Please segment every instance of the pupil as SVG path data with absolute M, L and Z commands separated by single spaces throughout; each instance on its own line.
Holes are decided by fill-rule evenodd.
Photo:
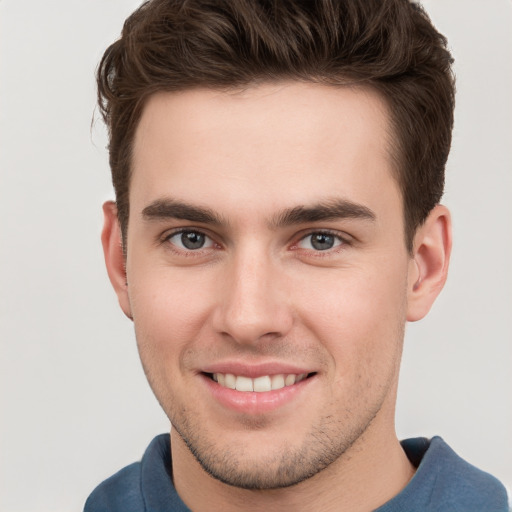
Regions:
M 313 247 L 318 250 L 326 250 L 332 248 L 334 244 L 334 238 L 332 235 L 320 233 L 312 235 L 312 240 L 311 242 Z
M 201 248 L 204 244 L 205 240 L 205 236 L 203 234 L 195 232 L 186 232 L 181 234 L 181 240 L 185 248 L 189 249 L 197 249 Z

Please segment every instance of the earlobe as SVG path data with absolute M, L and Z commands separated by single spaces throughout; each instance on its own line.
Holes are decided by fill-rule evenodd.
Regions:
M 118 297 L 119 303 L 123 311 L 128 318 L 132 319 L 132 316 L 127 283 L 125 261 L 125 256 L 123 251 L 121 231 L 117 215 L 117 207 L 114 201 L 108 201 L 103 204 L 104 222 L 101 238 L 106 266 L 110 281 Z
M 438 204 L 431 212 L 423 225 L 418 228 L 414 241 L 413 254 L 409 267 L 407 321 L 418 321 L 427 314 L 443 287 L 446 281 L 452 245 L 451 220 L 448 208 Z

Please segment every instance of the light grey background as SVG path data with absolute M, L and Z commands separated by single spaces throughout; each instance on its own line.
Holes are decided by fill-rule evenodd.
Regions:
M 131 0 L 1 0 L 0 5 L 0 404 L 0 510 L 5 511 L 79 511 L 92 487 L 121 467 L 138 459 L 153 436 L 168 429 L 168 423 L 148 387 L 139 364 L 132 327 L 119 310 L 104 269 L 99 238 L 102 220 L 100 204 L 112 196 L 107 158 L 105 133 L 100 120 L 90 126 L 95 104 L 94 71 L 104 49 L 119 33 L 123 20 L 139 2 Z M 464 457 L 512 486 L 512 408 L 512 199 L 512 3 L 508 0 L 432 0 L 423 2 L 439 29 L 447 35 L 457 63 L 458 97 L 453 148 L 448 167 L 445 202 L 453 212 L 455 239 L 451 273 L 445 290 L 428 318 L 408 327 L 398 405 L 397 429 L 400 437 L 440 434 Z

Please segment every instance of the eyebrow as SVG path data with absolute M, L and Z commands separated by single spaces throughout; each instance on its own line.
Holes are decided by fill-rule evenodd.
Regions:
M 309 206 L 302 205 L 289 209 L 283 211 L 274 218 L 271 224 L 275 227 L 284 227 L 292 225 L 314 222 L 343 219 L 359 219 L 374 222 L 376 219 L 376 215 L 372 210 L 365 206 L 345 199 L 332 199 Z
M 366 206 L 344 199 L 331 199 L 309 206 L 301 205 L 281 211 L 270 220 L 270 227 L 277 228 L 307 223 L 350 218 L 364 220 L 372 222 L 376 220 L 376 214 Z M 222 217 L 209 208 L 190 204 L 170 198 L 162 198 L 154 201 L 142 210 L 142 218 L 149 221 L 154 220 L 177 219 L 217 226 L 229 224 Z
M 142 217 L 146 220 L 163 220 L 171 218 L 214 225 L 217 226 L 227 223 L 212 210 L 208 208 L 192 205 L 176 200 L 168 198 L 156 200 L 142 210 Z

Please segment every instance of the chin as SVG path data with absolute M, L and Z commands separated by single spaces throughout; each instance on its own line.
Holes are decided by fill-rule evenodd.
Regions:
M 217 480 L 234 487 L 251 490 L 266 490 L 279 489 L 294 486 L 312 477 L 327 467 L 337 458 L 331 453 L 320 454 L 314 459 L 310 459 L 300 450 L 280 451 L 279 453 L 253 458 L 245 458 L 238 453 L 233 457 L 233 451 L 224 452 L 221 457 L 213 457 L 207 454 L 194 454 L 204 471 Z
M 351 432 L 347 435 L 340 435 L 340 430 L 333 425 L 323 425 L 321 429 L 313 427 L 299 439 L 290 440 L 290 435 L 258 431 L 251 422 L 253 428 L 241 431 L 241 437 L 231 433 L 222 438 L 203 432 L 197 436 L 198 428 L 189 429 L 190 425 L 173 426 L 176 432 L 205 472 L 217 480 L 234 487 L 251 490 L 267 490 L 287 488 L 298 484 L 315 476 L 341 457 L 361 435 L 365 428 Z

